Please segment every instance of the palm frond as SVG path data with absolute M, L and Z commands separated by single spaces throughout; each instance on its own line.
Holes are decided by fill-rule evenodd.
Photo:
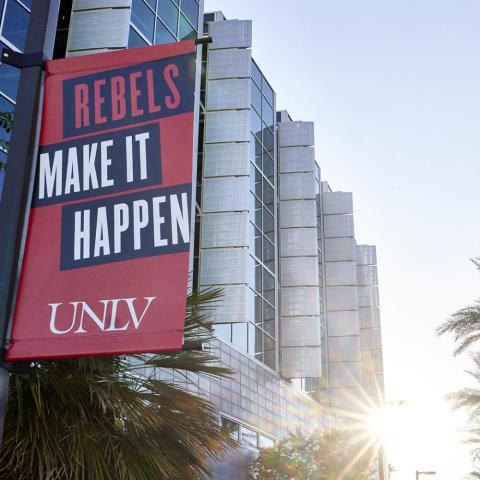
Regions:
M 206 478 L 210 461 L 232 446 L 233 440 L 219 427 L 217 414 L 208 402 L 199 395 L 190 394 L 172 378 L 182 374 L 189 383 L 192 375 L 224 376 L 229 374 L 208 351 L 183 351 L 143 355 L 68 359 L 37 362 L 33 374 L 12 374 L 6 425 L 0 458 L 0 478 L 7 480 L 25 480 L 35 478 L 50 480 L 104 479 L 133 480 L 168 479 L 190 480 Z M 205 292 L 189 296 L 186 317 L 185 341 L 208 338 L 211 334 L 205 312 L 219 297 L 219 292 Z M 161 373 L 170 372 L 170 381 Z

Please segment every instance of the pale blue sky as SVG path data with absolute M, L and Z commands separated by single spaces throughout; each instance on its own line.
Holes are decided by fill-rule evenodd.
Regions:
M 439 480 L 458 480 L 471 469 L 468 448 L 461 444 L 462 433 L 457 431 L 465 425 L 461 415 L 452 415 L 443 396 L 468 383 L 463 370 L 469 366 L 468 358 L 454 360 L 451 355 L 453 345 L 450 339 L 437 339 L 434 328 L 451 313 L 480 296 L 480 275 L 467 259 L 480 254 L 480 2 L 475 0 L 205 0 L 206 11 L 222 10 L 227 18 L 253 19 L 253 56 L 277 93 L 277 108 L 289 110 L 294 119 L 315 121 L 316 156 L 324 177 L 334 189 L 354 192 L 355 228 L 358 242 L 377 244 L 383 324 L 385 370 L 388 400 L 409 400 L 411 419 L 403 419 L 413 435 L 408 443 L 399 432 L 391 459 L 399 471 L 392 475 L 392 480 L 414 479 L 414 469 L 435 469 Z

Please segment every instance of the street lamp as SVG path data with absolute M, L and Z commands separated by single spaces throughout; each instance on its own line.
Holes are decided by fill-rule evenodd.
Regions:
M 418 480 L 420 479 L 420 475 L 436 475 L 436 472 L 434 471 L 416 471 L 416 480 Z

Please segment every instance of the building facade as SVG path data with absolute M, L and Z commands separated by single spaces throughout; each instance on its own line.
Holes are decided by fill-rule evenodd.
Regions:
M 376 259 L 375 247 L 355 243 L 352 194 L 333 190 L 323 178 L 315 156 L 314 123 L 292 119 L 287 111 L 276 111 L 276 93 L 252 56 L 252 23 L 248 20 L 227 20 L 220 11 L 203 15 L 203 0 L 62 0 L 55 51 L 55 57 L 82 55 L 176 41 L 208 34 L 213 38 L 210 46 L 198 48 L 196 100 L 198 150 L 192 152 L 197 190 L 194 245 L 191 253 L 194 282 L 197 288 L 221 287 L 225 295 L 212 315 L 216 339 L 211 345 L 222 364 L 237 372 L 232 378 L 218 380 L 177 372 L 161 372 L 161 375 L 210 400 L 219 411 L 219 419 L 244 448 L 253 453 L 296 430 L 322 429 L 335 416 L 350 418 L 383 401 L 383 376 Z M 0 0 L 0 45 L 22 51 L 29 16 L 31 1 Z M 0 64 L 0 111 L 14 111 L 18 70 Z M 217 468 L 217 478 L 233 478 L 227 469 L 235 468 L 236 458 Z M 0 143 L 0 161 L 7 162 L 6 150 Z M 0 140 L 8 140 L 8 133 L 0 129 Z M 3 170 L 0 174 L 0 190 L 3 183 Z

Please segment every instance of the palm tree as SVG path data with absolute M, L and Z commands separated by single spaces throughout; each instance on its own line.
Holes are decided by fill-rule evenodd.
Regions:
M 179 352 L 153 354 L 40 361 L 32 365 L 32 373 L 12 373 L 3 445 L 0 454 L 0 478 L 6 480 L 40 479 L 45 480 L 104 480 L 198 479 L 208 474 L 208 463 L 233 444 L 227 434 L 221 430 L 216 413 L 206 399 L 188 393 L 172 381 L 160 380 L 160 372 L 183 372 L 187 375 L 225 376 L 231 372 L 218 366 L 218 361 L 208 352 L 192 349 Z M 210 337 L 206 317 L 210 303 L 218 299 L 219 291 L 193 293 L 188 297 L 185 334 L 185 344 L 206 342 Z
M 454 351 L 454 355 L 458 355 L 480 340 L 480 300 L 477 300 L 474 304 L 459 310 L 455 313 L 445 322 L 437 328 L 437 334 L 442 335 L 449 332 L 454 334 L 454 340 L 458 345 Z M 472 261 L 480 270 L 480 259 L 472 259 Z

